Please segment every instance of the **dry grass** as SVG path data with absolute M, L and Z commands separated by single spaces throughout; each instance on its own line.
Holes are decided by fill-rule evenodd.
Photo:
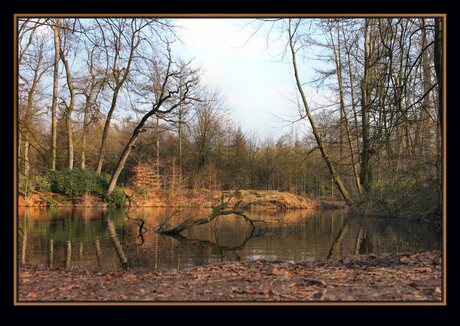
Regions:
M 343 202 L 332 200 L 328 198 L 318 199 L 312 199 L 302 196 L 286 192 L 282 192 L 274 190 L 239 190 L 230 202 L 230 207 L 240 201 L 239 207 L 245 209 L 268 209 L 273 210 L 296 209 L 313 209 L 317 208 L 328 209 L 342 208 L 345 206 Z M 135 194 L 133 190 L 129 188 L 123 188 L 126 194 L 132 198 L 131 205 L 137 207 L 198 207 L 209 208 L 220 201 L 222 191 L 204 189 L 196 190 L 183 190 L 172 193 L 166 190 L 154 190 L 142 195 Z M 91 195 L 86 195 L 72 198 L 67 196 L 50 193 L 38 193 L 26 198 L 21 195 L 18 199 L 18 203 L 20 207 L 29 206 L 50 206 L 50 203 L 57 207 L 77 206 L 102 207 L 106 206 L 103 200 L 97 196 Z M 228 195 L 234 191 L 230 190 L 224 192 Z

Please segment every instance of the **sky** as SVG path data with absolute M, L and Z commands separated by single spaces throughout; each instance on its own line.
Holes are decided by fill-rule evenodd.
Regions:
M 217 87 L 222 91 L 229 109 L 229 113 L 236 123 L 240 125 L 244 132 L 257 135 L 262 139 L 269 137 L 278 137 L 291 131 L 293 127 L 289 122 L 299 117 L 299 111 L 297 107 L 297 94 L 290 54 L 287 54 L 282 61 L 282 54 L 285 47 L 285 40 L 274 36 L 268 43 L 264 31 L 251 36 L 255 30 L 253 26 L 247 26 L 253 19 L 175 19 L 176 24 L 182 27 L 177 31 L 182 43 L 176 45 L 176 51 L 186 59 L 193 59 L 194 63 L 203 69 L 203 80 L 209 87 Z M 311 65 L 301 63 L 299 69 L 304 82 L 311 79 L 313 71 Z M 320 95 L 316 89 L 306 87 L 304 91 L 311 101 L 321 101 Z M 308 123 L 304 121 L 295 125 L 295 132 L 300 133 Z
M 281 37 L 276 28 L 272 30 L 271 37 L 267 39 L 269 25 L 255 34 L 255 19 L 232 19 L 228 18 L 212 19 L 187 18 L 174 20 L 177 34 L 181 40 L 173 45 L 173 53 L 187 61 L 193 58 L 193 63 L 202 69 L 202 81 L 212 89 L 217 87 L 223 95 L 231 118 L 248 135 L 258 137 L 262 140 L 268 138 L 277 138 L 293 131 L 300 137 L 309 130 L 307 121 L 303 120 L 293 125 L 291 122 L 299 119 L 298 93 L 295 82 L 290 53 L 286 51 L 286 36 Z M 309 102 L 310 108 L 314 109 L 316 105 L 324 104 L 331 96 L 329 91 L 304 85 L 303 89 Z M 318 68 L 318 61 L 304 61 L 298 56 L 297 62 L 302 82 L 308 82 L 314 78 L 314 67 Z M 44 32 L 50 33 L 47 27 Z M 51 80 L 47 84 L 51 88 Z

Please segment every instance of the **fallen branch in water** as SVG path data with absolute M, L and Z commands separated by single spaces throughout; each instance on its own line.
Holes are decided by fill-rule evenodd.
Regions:
M 166 222 L 170 217 L 161 224 L 156 228 L 156 232 L 166 235 L 176 235 L 191 227 L 209 223 L 215 220 L 216 222 L 218 217 L 226 215 L 235 215 L 243 217 L 245 220 L 251 224 L 252 229 L 256 229 L 255 228 L 254 222 L 258 222 L 250 218 L 241 210 L 237 208 L 241 201 L 237 202 L 233 207 L 229 208 L 228 209 L 228 205 L 232 198 L 236 195 L 239 190 L 237 190 L 229 195 L 222 193 L 219 205 L 212 206 L 212 212 L 208 217 L 204 218 L 189 218 L 185 220 L 176 226 L 168 229 L 167 230 L 165 226 Z

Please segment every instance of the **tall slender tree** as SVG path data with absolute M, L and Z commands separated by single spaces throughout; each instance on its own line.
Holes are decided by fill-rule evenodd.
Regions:
M 50 167 L 53 172 L 56 168 L 56 164 L 57 128 L 57 106 L 58 98 L 59 76 L 60 49 L 60 36 L 59 38 L 60 30 L 60 20 L 56 19 L 52 27 L 53 31 L 54 51 L 53 74 L 53 90 L 51 108 L 51 167 Z
M 70 98 L 68 103 L 63 102 L 65 109 L 65 118 L 66 124 L 68 153 L 67 157 L 68 165 L 68 169 L 72 171 L 74 164 L 74 151 L 73 128 L 73 124 L 72 115 L 74 110 L 75 102 L 75 91 L 72 73 L 69 63 L 66 56 L 65 42 L 62 41 L 63 34 L 68 33 L 66 29 L 61 29 L 61 33 L 59 35 L 59 42 L 60 46 L 59 53 L 61 61 L 63 62 L 66 74 L 66 79 L 68 90 L 70 94 Z
M 318 130 L 314 119 L 311 113 L 310 108 L 303 90 L 297 66 L 296 55 L 297 50 L 295 45 L 296 41 L 296 34 L 299 27 L 299 21 L 294 21 L 289 18 L 288 28 L 289 46 L 291 54 L 292 62 L 297 88 L 300 94 L 303 106 L 309 121 L 318 147 L 333 179 L 334 182 L 348 205 L 352 205 L 353 201 L 345 187 L 332 162 L 330 159 L 322 140 L 322 138 Z

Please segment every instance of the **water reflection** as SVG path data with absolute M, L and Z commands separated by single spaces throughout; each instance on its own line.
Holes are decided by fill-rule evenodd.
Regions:
M 321 211 L 303 210 L 281 212 L 251 211 L 246 214 L 254 219 L 266 221 L 257 223 L 254 230 L 243 218 L 236 216 L 221 216 L 215 228 L 213 224 L 201 225 L 184 231 L 179 237 L 163 236 L 153 230 L 167 219 L 167 224 L 175 225 L 186 218 L 207 216 L 210 211 L 189 209 L 178 212 L 174 209 L 158 208 L 145 208 L 126 210 L 86 208 L 19 208 L 19 263 L 24 264 L 46 264 L 52 267 L 75 267 L 109 269 L 120 269 L 128 267 L 140 270 L 179 270 L 188 267 L 226 261 L 262 259 L 300 261 L 367 253 L 394 252 L 413 252 L 440 248 L 441 236 L 422 225 L 395 220 L 348 217 L 345 211 Z

